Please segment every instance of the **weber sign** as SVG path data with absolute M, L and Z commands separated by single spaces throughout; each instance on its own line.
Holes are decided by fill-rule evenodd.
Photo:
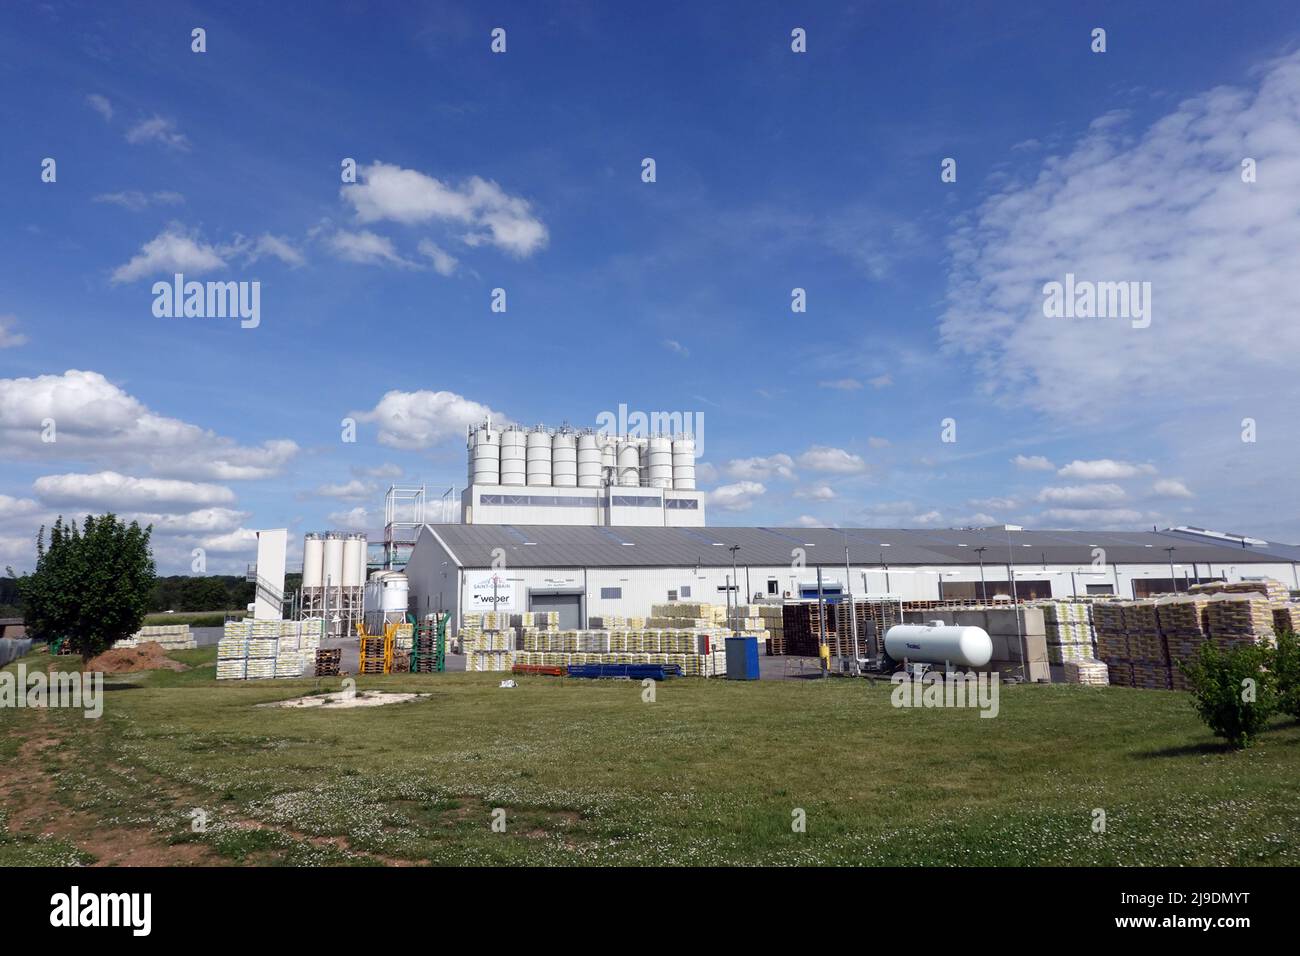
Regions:
M 515 594 L 514 583 L 498 572 L 490 572 L 470 581 L 468 610 L 476 612 L 483 611 L 515 611 Z

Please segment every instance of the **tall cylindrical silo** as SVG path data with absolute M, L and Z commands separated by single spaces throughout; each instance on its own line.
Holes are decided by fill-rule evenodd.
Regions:
M 528 433 L 527 442 L 527 485 L 532 486 L 550 486 L 552 477 L 552 450 L 550 434 L 539 425 L 534 431 Z
M 614 440 L 608 437 L 599 438 L 601 457 L 602 483 L 606 485 L 614 485 L 617 481 L 617 446 Z
M 323 587 L 339 587 L 343 585 L 343 563 L 344 541 L 343 534 L 331 532 L 326 534 L 324 542 L 323 579 Z
M 552 484 L 556 487 L 577 487 L 577 467 L 576 436 L 571 432 L 560 431 L 555 434 L 552 441 Z
M 651 437 L 648 443 L 647 450 L 647 461 L 648 483 L 650 487 L 661 488 L 673 488 L 673 466 L 672 445 L 669 439 L 661 437 Z
M 640 448 L 637 442 L 631 441 L 624 441 L 619 443 L 617 455 L 618 486 L 633 487 L 640 485 Z
M 302 587 L 306 589 L 315 589 L 323 586 L 323 572 L 324 538 L 318 533 L 309 533 L 305 536 L 304 545 L 304 555 Z
M 500 485 L 500 451 L 501 435 L 499 431 L 485 425 L 476 429 L 471 438 L 471 471 L 470 478 L 471 484 L 488 485 Z
M 687 437 L 673 439 L 672 446 L 672 487 L 679 490 L 694 490 L 696 486 L 695 477 L 695 447 L 693 438 Z
M 508 486 L 522 486 L 526 484 L 526 450 L 527 434 L 516 426 L 510 426 L 502 432 L 500 450 L 500 484 Z
M 366 554 L 367 544 L 366 537 L 361 534 L 348 535 L 344 540 L 342 571 L 342 583 L 344 587 L 354 588 L 364 586 L 366 573 Z
M 578 437 L 577 444 L 577 483 L 579 487 L 599 487 L 601 483 L 601 452 L 595 434 L 583 434 Z

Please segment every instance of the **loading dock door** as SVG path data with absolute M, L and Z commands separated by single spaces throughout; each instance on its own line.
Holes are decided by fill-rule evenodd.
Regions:
M 559 614 L 559 628 L 563 630 L 575 630 L 580 629 L 582 596 L 579 592 L 570 594 L 529 594 L 529 610 L 547 612 L 556 610 Z

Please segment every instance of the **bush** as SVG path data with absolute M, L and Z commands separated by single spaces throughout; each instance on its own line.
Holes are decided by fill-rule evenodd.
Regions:
M 1285 631 L 1278 636 L 1278 644 L 1273 656 L 1272 671 L 1277 679 L 1278 710 L 1300 720 L 1300 640 L 1292 631 Z
M 1236 748 L 1248 748 L 1278 708 L 1277 679 L 1271 668 L 1273 655 L 1269 648 L 1257 645 L 1242 645 L 1223 653 L 1212 642 L 1207 641 L 1200 648 L 1196 657 L 1179 665 L 1189 679 L 1195 709 L 1214 734 L 1225 739 Z

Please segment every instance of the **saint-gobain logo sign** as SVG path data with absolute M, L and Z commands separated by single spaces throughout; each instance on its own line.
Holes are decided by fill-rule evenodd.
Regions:
M 514 583 L 500 573 L 490 573 L 470 583 L 470 611 L 507 611 L 514 610 L 515 604 Z

